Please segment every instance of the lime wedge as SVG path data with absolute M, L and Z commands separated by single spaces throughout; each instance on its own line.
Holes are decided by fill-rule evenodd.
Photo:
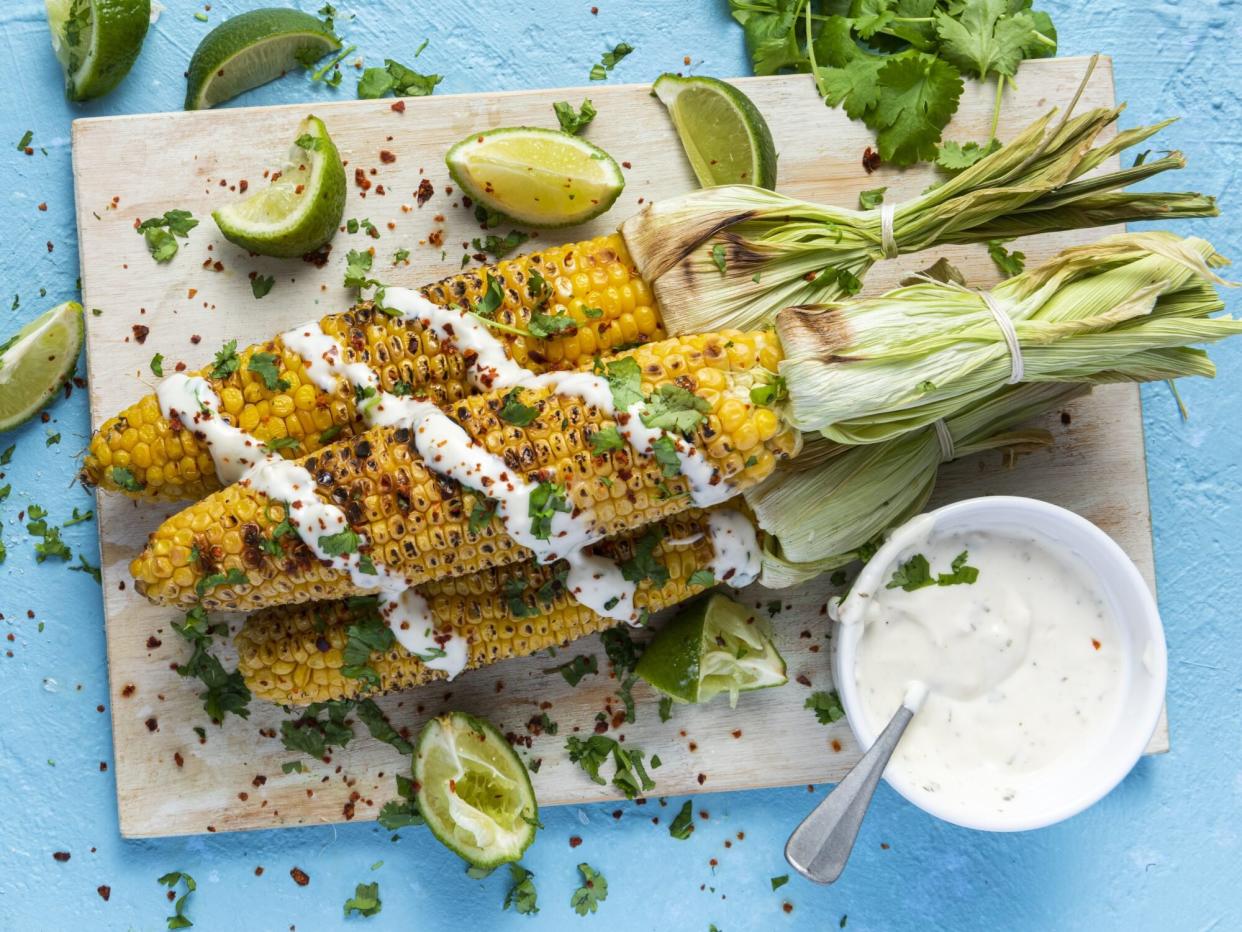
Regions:
M 741 605 L 724 595 L 713 593 L 695 601 L 668 623 L 649 644 L 635 668 L 637 673 L 653 687 L 680 702 L 703 704 L 722 692 L 729 692 L 731 706 L 735 706 L 740 692 L 782 685 L 787 682 L 786 665 L 761 623 Z
M 264 8 L 240 14 L 223 22 L 204 37 L 192 56 L 187 74 L 187 91 L 184 106 L 186 110 L 209 108 L 309 64 L 340 48 L 340 40 L 325 23 L 310 14 L 287 8 Z
M 517 861 L 533 840 L 538 822 L 538 808 L 527 770 L 507 740 L 490 723 L 463 712 L 449 712 L 430 720 L 422 729 L 415 752 L 413 770 L 418 808 L 434 837 L 472 865 L 492 868 L 502 863 Z
M 73 371 L 82 344 L 84 331 L 82 306 L 75 302 L 67 302 L 52 309 L 29 323 L 11 338 L 0 344 L 0 433 L 20 425 L 35 414 L 52 399 Z
M 761 113 L 747 96 L 728 83 L 709 77 L 683 77 L 665 73 L 654 83 L 653 92 L 667 108 L 697 179 L 702 187 L 733 184 L 748 184 L 769 189 L 775 189 L 777 173 L 777 155 L 769 128 Z
M 139 55 L 150 24 L 151 8 L 150 0 L 45 0 L 54 51 L 65 73 L 67 95 L 71 100 L 82 101 L 99 97 L 113 89 L 126 75 Z
M 626 184 L 619 165 L 606 152 L 578 137 L 545 128 L 512 127 L 473 134 L 452 147 L 445 157 L 451 176 L 470 198 L 519 222 L 534 227 L 561 227 L 583 222 L 608 211 Z
M 213 212 L 212 216 L 220 230 L 229 241 L 251 252 L 273 257 L 296 257 L 314 251 L 332 238 L 342 221 L 346 196 L 346 175 L 339 153 L 321 120 L 309 115 L 298 127 L 298 136 L 290 151 L 289 161 L 269 186 L 238 202 Z

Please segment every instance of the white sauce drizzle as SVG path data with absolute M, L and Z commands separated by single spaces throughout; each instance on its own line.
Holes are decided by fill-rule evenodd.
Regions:
M 638 585 L 625 579 L 618 565 L 585 550 L 605 536 L 590 511 L 553 513 L 548 540 L 536 536 L 529 503 L 537 488 L 476 442 L 454 421 L 429 402 L 396 396 L 381 390 L 377 374 L 363 362 L 344 362 L 341 345 L 315 320 L 281 334 L 282 343 L 303 358 L 308 378 L 323 392 L 336 392 L 342 381 L 355 389 L 358 409 L 368 426 L 402 426 L 413 431 L 415 446 L 427 467 L 493 500 L 510 537 L 546 564 L 564 558 L 569 566 L 565 587 L 575 599 L 604 617 L 635 623 L 642 619 L 633 602 Z M 165 418 L 177 417 L 206 442 L 222 482 L 244 481 L 273 500 L 288 502 L 288 520 L 312 551 L 335 569 L 347 572 L 356 588 L 380 590 L 380 613 L 406 650 L 453 677 L 465 667 L 467 643 L 458 635 L 436 635 L 429 605 L 405 577 L 363 559 L 362 553 L 329 554 L 319 541 L 349 528 L 344 512 L 315 494 L 315 479 L 304 467 L 265 452 L 257 440 L 219 417 L 220 400 L 204 379 L 177 374 L 163 381 L 156 392 Z M 587 372 L 555 372 L 537 375 L 515 362 L 485 324 L 462 308 L 438 306 L 414 290 L 393 287 L 385 292 L 385 308 L 405 320 L 416 320 L 442 342 L 453 343 L 468 362 L 468 379 L 476 389 L 542 388 L 577 397 L 618 422 L 620 434 L 638 455 L 653 456 L 657 439 L 670 435 L 694 505 L 707 508 L 729 498 L 731 492 L 709 460 L 682 436 L 642 424 L 643 405 L 639 402 L 618 414 L 608 380 Z M 710 567 L 718 580 L 739 587 L 754 581 L 760 569 L 754 527 L 740 512 L 713 512 L 708 521 L 715 555 Z

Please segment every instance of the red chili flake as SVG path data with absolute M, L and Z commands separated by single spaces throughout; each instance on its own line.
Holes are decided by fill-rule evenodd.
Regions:
M 363 168 L 359 167 L 355 169 L 354 181 L 357 187 L 363 191 L 369 190 L 372 186 L 370 179 L 366 177 L 366 173 Z
M 889 850 L 891 846 L 887 843 L 881 843 L 880 846 L 882 850 Z
M 442 246 L 443 242 L 443 230 L 437 229 L 428 234 L 428 243 L 433 246 L 438 248 Z
M 396 155 L 389 150 L 383 149 L 379 151 L 380 161 L 385 164 L 390 164 L 396 161 Z
M 181 753 L 179 751 L 174 753 L 174 761 L 177 767 L 180 768 L 184 766 L 184 759 Z
M 743 733 L 741 729 L 737 729 L 732 732 L 732 737 L 736 739 L 740 739 Z
M 1102 645 L 1098 639 L 1092 638 L 1092 644 L 1095 650 L 1100 650 Z
M 329 242 L 316 250 L 303 255 L 303 261 L 321 269 L 327 265 L 332 246 Z
M 98 704 L 96 708 L 96 709 L 98 713 L 103 713 L 105 710 L 105 706 L 102 704 Z
M 597 6 L 592 6 L 590 10 L 591 14 L 594 15 L 598 15 L 599 9 Z
M 428 178 L 423 178 L 420 182 L 415 195 L 416 203 L 420 208 L 434 195 L 434 187 Z
M 612 817 L 616 820 L 620 820 L 623 814 L 622 810 L 618 809 L 612 812 Z
M 70 853 L 65 851 L 53 852 L 53 858 L 57 861 L 63 863 L 69 861 L 71 857 Z
M 624 168 L 628 169 L 632 168 L 632 164 L 628 161 L 624 161 L 621 163 Z
M 263 786 L 267 781 L 267 776 L 259 774 L 252 779 L 252 786 L 257 788 Z
M 38 211 L 46 212 L 48 208 L 46 202 L 41 202 L 37 207 Z
M 831 746 L 834 752 L 838 752 L 839 753 L 842 749 L 842 745 L 839 739 L 834 738 L 831 742 Z
M 108 768 L 107 762 L 101 761 L 99 763 L 99 768 L 100 772 L 106 772 Z
M 569 839 L 569 844 L 571 848 L 576 848 L 582 844 L 582 838 L 578 836 L 571 836 Z
M 717 867 L 719 862 L 716 858 L 711 858 L 709 861 L 709 865 L 713 868 Z
M 869 175 L 876 170 L 881 165 L 882 161 L 879 153 L 869 146 L 865 150 L 862 157 L 862 166 Z
M 346 802 L 343 806 L 343 815 L 346 821 L 352 820 L 355 814 L 355 802 L 351 800 Z
M 782 904 L 783 911 L 788 914 L 792 912 L 794 908 L 792 904 L 787 901 Z
M 131 683 L 125 685 L 122 690 L 122 696 L 127 698 L 132 696 L 136 690 L 136 686 Z
M 148 637 L 146 644 L 148 650 L 152 650 L 156 649 L 162 645 L 162 641 L 153 635 Z
M 202 336 L 194 333 L 190 338 L 190 342 L 195 345 L 197 345 L 201 342 Z
M 298 867 L 294 866 L 289 873 L 296 884 L 303 887 L 309 884 L 310 878 L 308 874 Z
M 110 886 L 106 885 L 101 885 L 97 887 L 97 892 L 106 903 L 110 898 L 111 890 Z
M 245 193 L 248 189 L 248 180 L 243 179 L 238 182 L 238 193 Z
M 154 716 L 146 720 L 145 724 L 149 732 L 154 732 L 158 731 L 158 721 Z
M 804 674 L 799 674 L 796 678 L 796 682 L 804 686 L 809 688 L 812 684 L 809 678 Z
M 144 344 L 150 330 L 150 328 L 144 325 L 134 324 L 132 328 L 135 341 L 140 345 Z
M 254 870 L 255 876 L 262 876 L 264 872 L 264 868 L 261 866 L 256 866 Z
M 403 100 L 398 100 L 391 105 L 391 110 L 398 113 L 404 113 L 406 108 L 405 101 Z
M 683 57 L 683 64 L 688 67 L 691 63 L 691 57 L 687 55 Z
M 698 783 L 702 786 L 706 781 L 707 777 L 705 773 L 699 773 L 696 778 Z
M 691 752 L 696 752 L 698 748 L 697 743 L 693 741 L 688 742 L 688 747 Z

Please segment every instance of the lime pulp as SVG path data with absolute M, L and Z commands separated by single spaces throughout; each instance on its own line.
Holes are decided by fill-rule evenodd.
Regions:
M 151 8 L 150 0 L 46 0 L 45 4 L 54 50 L 65 73 L 67 95 L 71 100 L 82 101 L 102 96 L 117 86 L 130 70 L 140 52 L 150 24 Z
M 52 309 L 29 323 L 11 338 L 0 345 L 0 433 L 22 424 L 44 407 L 55 395 L 73 371 L 83 340 L 84 329 L 82 307 L 77 302 L 67 302 Z

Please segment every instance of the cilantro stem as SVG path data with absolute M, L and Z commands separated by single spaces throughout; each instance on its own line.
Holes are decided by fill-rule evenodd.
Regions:
M 1039 41 L 1050 47 L 1055 49 L 1057 45 L 1056 41 L 1036 30 L 1032 30 L 1032 35 Z
M 312 73 L 312 80 L 317 81 L 321 80 L 325 74 L 340 63 L 343 59 L 356 50 L 356 45 L 351 45 L 342 51 L 326 64 L 321 67 Z
M 816 83 L 818 92 L 822 98 L 827 98 L 827 94 L 823 79 L 820 74 L 817 64 L 814 46 L 814 37 L 812 33 L 812 4 L 808 1 L 804 7 L 807 38 L 807 49 L 811 67 L 811 73 Z
M 470 315 L 485 325 L 499 330 L 519 336 L 528 337 L 533 336 L 526 330 L 508 325 L 492 319 L 487 318 L 477 313 L 472 311 Z
M 1003 92 L 1007 78 L 1004 74 L 997 73 L 997 84 L 991 126 L 990 139 L 996 139 Z

